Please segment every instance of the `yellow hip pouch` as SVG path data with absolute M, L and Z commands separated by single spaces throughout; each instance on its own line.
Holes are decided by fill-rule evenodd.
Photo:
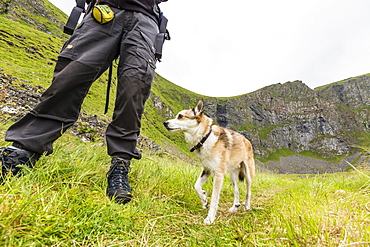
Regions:
M 93 18 L 98 22 L 101 24 L 104 24 L 109 22 L 114 19 L 114 13 L 111 8 L 107 5 L 96 5 L 93 7 L 92 14 Z

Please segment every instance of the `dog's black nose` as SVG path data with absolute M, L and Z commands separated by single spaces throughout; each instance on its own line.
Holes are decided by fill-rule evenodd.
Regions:
M 163 123 L 166 128 L 168 127 L 168 121 L 166 121 Z

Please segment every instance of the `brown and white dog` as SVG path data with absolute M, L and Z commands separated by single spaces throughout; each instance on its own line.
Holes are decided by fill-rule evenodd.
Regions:
M 191 150 L 202 162 L 203 170 L 196 182 L 194 187 L 197 192 L 202 203 L 204 210 L 208 205 L 206 194 L 202 187 L 211 174 L 214 176 L 213 188 L 209 212 L 204 221 L 205 224 L 211 224 L 215 221 L 215 217 L 220 197 L 220 193 L 225 175 L 229 171 L 234 190 L 234 204 L 228 211 L 236 212 L 241 205 L 239 201 L 238 178 L 241 180 L 246 179 L 247 188 L 246 199 L 243 204 L 246 209 L 250 209 L 251 189 L 252 182 L 255 172 L 255 165 L 252 145 L 244 136 L 234 131 L 213 125 L 213 120 L 204 114 L 204 103 L 202 98 L 193 109 L 183 110 L 178 113 L 175 119 L 169 120 L 163 123 L 168 130 L 173 132 L 178 131 L 184 132 L 185 140 L 190 144 L 195 146 Z

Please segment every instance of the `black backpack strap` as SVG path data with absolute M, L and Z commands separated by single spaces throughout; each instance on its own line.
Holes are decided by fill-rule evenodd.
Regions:
M 73 8 L 68 20 L 65 26 L 64 27 L 64 33 L 71 35 L 72 35 L 76 27 L 81 14 L 85 12 L 85 6 L 86 0 L 76 0 L 76 6 Z

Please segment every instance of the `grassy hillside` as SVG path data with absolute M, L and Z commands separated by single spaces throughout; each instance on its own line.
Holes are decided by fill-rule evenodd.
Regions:
M 163 125 L 163 122 L 175 116 L 180 110 L 195 106 L 196 102 L 201 98 L 205 98 L 204 96 L 194 93 L 172 83 L 157 74 L 153 83 L 151 97 L 147 100 L 145 112 L 143 115 L 143 121 L 142 134 L 149 137 L 167 150 L 171 150 L 173 152 L 183 154 L 185 159 L 192 158 L 194 156 L 189 157 L 189 148 L 185 141 L 182 133 L 171 133 L 166 130 Z
M 65 40 L 35 29 L 30 25 L 17 22 L 11 20 L 4 15 L 0 15 L 0 30 L 1 36 L 0 49 L 0 68 L 9 75 L 16 78 L 27 81 L 32 85 L 39 85 L 46 89 L 50 85 L 54 68 L 58 54 Z M 93 113 L 103 112 L 105 99 L 104 97 L 105 87 L 104 81 L 107 79 L 105 75 L 95 83 L 84 103 L 84 109 Z
M 42 157 L 33 170 L 26 169 L 24 177 L 8 179 L 0 189 L 0 245 L 5 246 L 194 246 L 368 246 L 370 242 L 370 195 L 369 173 L 362 171 L 316 176 L 277 175 L 258 173 L 253 185 L 252 210 L 230 213 L 226 210 L 231 206 L 233 198 L 231 185 L 228 177 L 225 181 L 216 222 L 210 226 L 205 226 L 202 222 L 207 213 L 202 208 L 193 187 L 195 181 L 200 172 L 200 168 L 188 164 L 172 156 L 154 154 L 146 155 L 144 159 L 133 162 L 130 177 L 135 200 L 124 206 L 113 203 L 105 196 L 106 180 L 105 174 L 110 161 L 105 154 L 105 148 L 93 143 L 85 143 L 73 136 L 66 135 L 57 141 L 55 153 L 48 157 Z M 205 186 L 206 191 L 210 194 L 212 182 L 208 181 Z M 242 196 L 245 192 L 245 184 L 240 184 Z M 3 132 L 6 126 L 2 125 L 0 131 Z

